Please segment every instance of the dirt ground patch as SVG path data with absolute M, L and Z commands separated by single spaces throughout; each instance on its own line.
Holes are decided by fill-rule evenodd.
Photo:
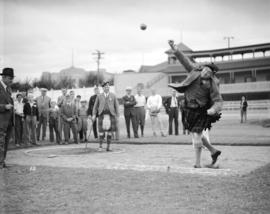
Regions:
M 223 213 L 269 213 L 270 207 L 269 201 L 270 195 L 270 163 L 267 166 L 260 168 L 245 176 L 233 176 L 229 177 L 223 176 L 218 177 L 186 174 L 163 173 L 157 172 L 139 172 L 126 170 L 122 171 L 114 170 L 101 170 L 91 169 L 69 168 L 39 167 L 34 171 L 30 171 L 28 166 L 13 166 L 8 170 L 0 172 L 1 186 L 1 213 L 92 213 L 106 214 L 115 213 L 151 213 L 155 214 L 164 213 L 168 213 L 172 214 L 177 213 L 212 213 L 216 214 Z

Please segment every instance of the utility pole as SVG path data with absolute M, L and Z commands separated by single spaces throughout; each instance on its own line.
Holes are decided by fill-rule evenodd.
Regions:
M 96 60 L 97 64 L 97 85 L 99 86 L 100 83 L 99 80 L 100 64 L 100 60 L 104 58 L 100 57 L 105 54 L 105 53 L 98 50 L 95 51 L 97 52 L 92 53 L 92 55 L 96 55 L 97 56 Z
M 227 40 L 227 47 L 229 50 L 230 46 L 231 40 L 235 38 L 232 36 L 226 36 L 222 39 Z M 232 61 L 232 56 L 230 53 L 230 58 Z

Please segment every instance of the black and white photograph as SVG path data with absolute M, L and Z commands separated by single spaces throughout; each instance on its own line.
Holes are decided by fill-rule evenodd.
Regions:
M 270 21 L 270 0 L 136 0 L 0 0 L 0 214 L 170 214 L 233 214 L 237 213 L 254 214 L 270 214 Z

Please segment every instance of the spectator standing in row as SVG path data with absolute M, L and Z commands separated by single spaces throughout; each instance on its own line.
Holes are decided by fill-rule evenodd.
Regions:
M 178 126 L 179 108 L 179 100 L 177 96 L 176 95 L 176 90 L 172 89 L 172 96 L 168 97 L 164 103 L 165 110 L 169 117 L 169 135 L 172 135 L 172 126 L 174 120 L 175 135 L 178 135 Z
M 137 89 L 137 94 L 135 96 L 136 105 L 134 106 L 135 108 L 136 127 L 136 132 L 138 133 L 140 126 L 141 134 L 142 138 L 144 135 L 145 115 L 145 111 L 146 99 L 144 95 L 142 93 L 142 89 L 143 88 L 139 87 Z
M 51 106 L 49 110 L 49 129 L 50 135 L 49 133 L 50 138 L 50 142 L 54 142 L 54 136 L 57 144 L 61 144 L 60 134 L 59 131 L 60 113 L 59 109 L 56 102 L 52 100 L 50 104 Z
M 79 121 L 78 126 L 78 130 L 80 134 L 80 139 L 81 141 L 85 141 L 86 143 L 87 139 L 87 120 L 88 116 L 87 109 L 88 111 L 87 106 L 87 102 L 86 100 L 82 100 L 81 103 L 80 107 L 78 111 L 78 115 Z
M 152 89 L 151 92 L 152 93 L 151 96 L 148 97 L 147 102 L 147 109 L 148 109 L 151 120 L 151 123 L 154 137 L 155 136 L 157 136 L 156 130 L 157 132 L 157 126 L 160 132 L 162 137 L 163 137 L 167 136 L 164 134 L 162 125 L 160 119 L 160 112 L 162 105 L 162 97 L 158 94 L 156 94 L 156 90 L 154 89 Z
M 45 140 L 46 135 L 46 131 L 48 120 L 48 113 L 50 106 L 51 99 L 46 95 L 47 91 L 47 89 L 46 88 L 42 88 L 41 91 L 41 96 L 37 97 L 37 103 L 39 114 L 39 120 L 37 130 L 37 139 L 39 142 L 40 138 L 41 128 L 42 126 L 42 140 Z
M 23 141 L 23 131 L 24 119 L 24 115 L 23 110 L 24 106 L 22 94 L 21 95 L 20 93 L 16 95 L 16 101 L 14 103 L 15 122 L 15 145 L 17 146 L 21 146 Z
M 69 95 L 66 96 L 66 101 L 61 107 L 61 116 L 63 120 L 64 128 L 65 145 L 66 144 L 68 144 L 70 136 L 70 128 L 72 131 L 73 137 L 76 144 L 78 143 L 77 137 L 77 133 L 76 114 L 76 108 L 74 102 L 73 100 L 72 102 L 72 97 Z
M 241 119 L 241 123 L 245 122 L 244 123 L 247 121 L 247 109 L 248 105 L 247 100 L 245 96 L 242 96 L 240 104 L 240 109 Z
M 137 132 L 136 125 L 136 118 L 134 106 L 136 105 L 136 101 L 134 96 L 131 94 L 132 90 L 131 87 L 127 87 L 126 90 L 126 95 L 122 98 L 124 107 L 124 115 L 126 124 L 127 136 L 129 139 L 130 137 L 130 122 L 132 123 L 133 133 L 134 133 L 134 137 L 137 138 L 139 137 Z
M 66 88 L 62 88 L 62 95 L 58 97 L 57 104 L 59 108 L 60 110 L 63 104 L 64 104 L 66 100 L 67 90 Z M 64 128 L 63 121 L 62 117 L 60 117 L 59 124 L 59 130 L 60 140 L 62 140 L 62 134 L 64 130 L 63 130 Z
M 74 100 L 74 102 L 76 110 L 76 116 L 77 130 L 79 135 L 79 139 L 82 140 L 83 138 L 83 133 L 81 129 L 78 129 L 79 124 L 81 124 L 81 120 L 80 122 L 81 119 L 78 115 L 79 110 L 81 106 L 81 95 L 77 95 Z
M 0 81 L 0 169 L 6 168 L 5 160 L 6 158 L 8 146 L 12 131 L 12 128 L 14 124 L 13 100 L 11 96 L 11 89 L 10 87 L 14 78 L 14 72 L 12 68 L 4 68 L 1 74 L 2 78 Z
M 94 105 L 97 97 L 100 93 L 100 92 L 98 87 L 95 87 L 94 90 L 94 95 L 91 96 L 88 104 L 88 108 L 87 113 L 90 118 L 94 115 L 92 115 Z M 98 137 L 97 126 L 97 122 L 95 122 L 98 120 L 93 121 L 93 131 L 95 139 L 99 138 Z M 96 119 L 98 118 L 98 115 L 96 115 Z
M 187 128 L 187 123 L 184 112 L 185 102 L 185 101 L 183 98 L 180 102 L 180 108 L 181 116 L 182 126 L 183 134 L 185 135 L 189 135 L 190 133 L 190 132 Z
M 25 119 L 26 123 L 26 128 L 27 144 L 30 145 L 30 144 L 37 145 L 36 131 L 37 123 L 39 120 L 39 113 L 37 104 L 34 100 L 34 97 L 32 93 L 29 93 L 27 99 L 27 103 L 25 103 L 23 112 L 24 112 Z

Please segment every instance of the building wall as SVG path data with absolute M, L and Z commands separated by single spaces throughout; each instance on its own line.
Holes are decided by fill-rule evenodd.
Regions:
M 142 83 L 144 86 L 150 81 L 154 78 L 158 76 L 161 73 L 154 72 L 156 73 L 128 73 L 116 74 L 114 77 L 114 81 L 115 89 L 117 97 L 121 97 L 125 95 L 125 90 L 127 86 L 129 86 L 133 88 L 133 93 L 137 93 L 135 92 L 137 84 Z

